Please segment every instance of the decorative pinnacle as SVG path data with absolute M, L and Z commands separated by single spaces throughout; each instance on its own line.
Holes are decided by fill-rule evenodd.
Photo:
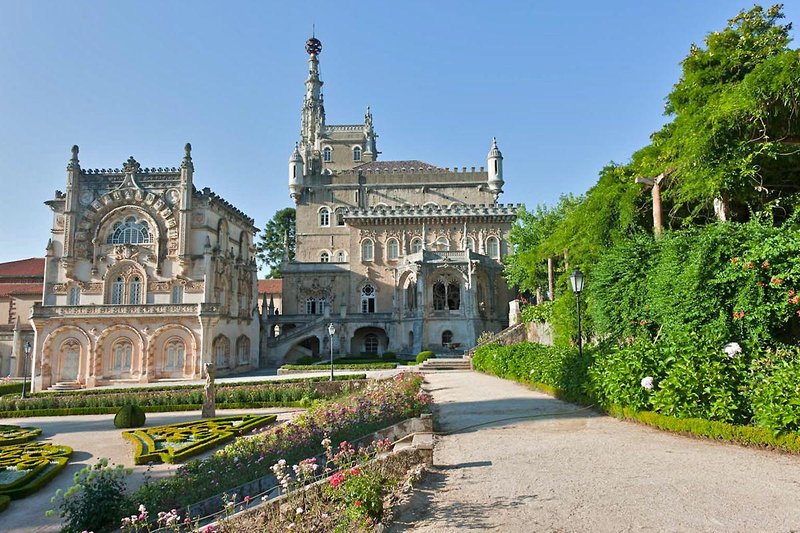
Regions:
M 305 47 L 306 50 L 309 55 L 319 55 L 322 49 L 322 45 L 320 41 L 313 36 L 307 40 Z
M 123 165 L 124 173 L 138 173 L 141 166 L 131 155 Z
M 71 149 L 71 158 L 67 168 L 70 169 L 75 168 L 79 168 L 79 161 L 78 157 L 79 149 L 78 145 L 73 145 Z
M 184 156 L 181 167 L 187 167 L 192 165 L 191 150 L 192 148 L 190 143 L 186 143 L 184 148 L 185 154 L 184 152 Z

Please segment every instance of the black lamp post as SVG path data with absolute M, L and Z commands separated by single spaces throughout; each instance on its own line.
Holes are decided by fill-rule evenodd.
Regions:
M 27 372 L 27 365 L 28 359 L 31 353 L 32 349 L 30 342 L 27 340 L 24 346 L 23 371 L 23 386 L 21 396 L 22 400 L 26 398 Z
M 330 381 L 334 381 L 334 370 L 333 347 L 333 337 L 336 332 L 334 324 L 330 323 L 328 327 L 328 331 L 330 338 Z
M 584 288 L 584 274 L 576 267 L 570 275 L 570 280 L 572 287 L 572 289 L 576 296 L 577 314 L 577 327 L 578 337 L 577 339 L 580 357 L 582 357 L 582 341 L 581 322 L 581 318 L 580 295 Z

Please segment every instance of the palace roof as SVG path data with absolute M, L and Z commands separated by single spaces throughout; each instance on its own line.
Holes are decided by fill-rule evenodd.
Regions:
M 11 277 L 44 277 L 45 258 L 29 258 L 10 262 L 0 263 L 0 278 Z
M 283 279 L 258 279 L 258 294 L 275 294 L 282 293 L 282 289 Z
M 394 161 L 388 160 L 386 161 L 375 161 L 358 165 L 351 170 L 356 171 L 361 170 L 386 172 L 387 171 L 405 171 L 413 169 L 416 170 L 425 170 L 430 171 L 443 169 L 435 165 L 417 160 L 396 160 Z

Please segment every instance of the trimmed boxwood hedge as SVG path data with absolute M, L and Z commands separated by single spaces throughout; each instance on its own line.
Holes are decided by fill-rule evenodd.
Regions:
M 63 394 L 38 394 L 24 400 L 15 397 L 0 399 L 0 417 L 35 416 L 53 416 L 69 414 L 88 414 L 115 413 L 122 405 L 137 404 L 147 412 L 185 410 L 177 407 L 182 405 L 201 406 L 204 398 L 202 386 L 181 387 L 167 389 L 131 388 L 113 391 L 97 390 L 74 392 Z M 243 408 L 273 406 L 292 406 L 315 399 L 335 396 L 348 387 L 348 379 L 336 379 L 333 386 L 325 379 L 316 378 L 290 381 L 248 382 L 217 386 L 216 403 L 218 408 Z M 20 416 L 17 412 L 27 412 Z
M 0 495 L 0 513 L 7 509 L 9 505 L 11 500 L 10 497 L 4 495 Z
M 334 363 L 334 370 L 384 370 L 397 368 L 397 363 L 387 362 L 370 362 L 368 363 L 348 363 L 340 364 Z M 290 365 L 284 365 L 279 368 L 280 371 L 294 371 L 298 372 L 311 371 L 323 371 L 330 370 L 330 365 Z
M 21 383 L 11 382 L 13 383 L 6 383 L 0 384 L 0 397 L 7 394 L 21 394 L 23 384 Z
M 23 443 L 36 438 L 41 434 L 41 429 L 34 427 L 23 427 L 11 425 L 0 425 L 0 447 L 5 446 Z
M 154 462 L 177 463 L 227 442 L 238 436 L 257 428 L 273 423 L 277 419 L 277 415 L 239 415 L 158 426 L 150 428 L 123 432 L 122 436 L 134 444 L 134 463 L 138 465 Z M 164 443 L 185 443 L 190 444 L 180 447 L 168 447 Z
M 70 447 L 57 445 L 47 442 L 28 442 L 20 444 L 4 446 L 0 455 L 0 468 L 12 468 L 29 471 L 25 475 L 7 484 L 0 485 L 0 495 L 4 495 L 14 499 L 22 498 L 37 491 L 48 482 L 65 467 L 73 451 Z
M 0 418 L 19 418 L 45 416 L 61 416 L 107 414 L 116 414 L 118 407 L 100 407 L 98 408 L 67 408 L 14 411 L 0 411 Z M 227 403 L 222 406 L 217 403 L 217 409 L 249 409 L 279 407 L 306 407 L 306 403 L 300 400 L 295 402 L 264 402 L 242 403 Z M 179 405 L 160 405 L 143 407 L 145 413 L 173 412 L 199 410 L 202 404 L 181 404 Z

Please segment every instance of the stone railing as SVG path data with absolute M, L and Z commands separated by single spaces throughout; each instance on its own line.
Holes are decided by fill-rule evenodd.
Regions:
M 155 304 L 133 305 L 89 305 L 67 306 L 43 306 L 38 304 L 33 307 L 31 318 L 46 318 L 60 316 L 105 316 L 112 315 L 116 316 L 161 315 L 197 315 L 199 304 Z

